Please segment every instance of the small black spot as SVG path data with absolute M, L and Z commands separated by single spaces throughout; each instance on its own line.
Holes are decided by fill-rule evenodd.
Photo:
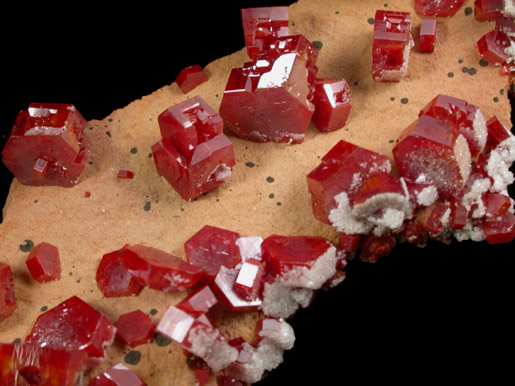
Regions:
M 152 152 L 151 154 L 150 152 L 148 155 L 148 158 L 152 158 L 153 156 Z
M 156 315 L 158 312 L 158 310 L 156 309 L 151 309 L 150 311 L 150 315 Z
M 471 7 L 466 7 L 464 10 L 465 15 L 468 16 L 472 14 L 473 14 L 474 11 L 473 10 Z
M 93 127 L 89 127 L 89 130 L 93 130 L 94 128 Z
M 370 18 L 367 20 L 368 24 L 373 25 L 375 22 L 374 18 Z
M 321 41 L 313 41 L 312 43 L 314 47 L 318 50 L 321 50 L 323 45 Z
M 141 358 L 141 353 L 137 351 L 133 350 L 130 350 L 124 357 L 124 361 L 128 364 L 134 365 L 138 364 Z
M 69 276 L 72 276 L 73 274 L 73 272 L 69 272 Z
M 474 75 L 478 72 L 477 71 L 476 69 L 472 67 L 473 68 L 469 68 L 468 74 L 470 75 Z
M 391 102 L 392 101 L 395 101 L 395 97 L 390 97 Z
M 335 11 L 335 14 L 339 14 L 341 12 L 339 11 Z
M 275 197 L 274 193 L 270 193 L 268 197 L 271 199 L 273 199 Z
M 24 252 L 28 252 L 34 247 L 34 243 L 32 240 L 26 239 L 24 244 L 20 244 L 19 247 L 20 251 Z
M 358 86 L 359 84 L 358 80 L 357 82 L 356 80 L 354 83 L 355 86 Z
M 219 96 L 219 94 L 215 94 L 215 97 L 218 98 Z
M 19 338 L 15 338 L 12 342 L 12 344 L 21 344 L 21 339 Z
M 390 138 L 389 143 L 394 143 L 395 142 L 392 138 L 391 140 Z
M 77 279 L 79 280 L 76 280 L 76 282 L 78 285 L 81 281 L 81 279 Z
M 111 132 L 107 131 L 105 132 L 108 137 L 111 137 Z
M 479 62 L 480 66 L 483 67 L 487 67 L 489 63 L 486 60 L 482 59 Z
M 111 118 L 108 119 L 109 122 L 113 122 L 113 119 Z
M 459 64 L 463 63 L 464 60 L 463 59 L 459 59 L 458 62 L 459 63 L 461 63 Z
M 454 73 L 452 72 L 450 72 L 446 75 L 450 78 L 454 77 Z
M 150 211 L 151 207 L 151 202 L 149 201 L 147 201 L 144 206 L 143 209 L 146 211 Z
M 159 333 L 155 333 L 154 336 L 154 340 L 157 345 L 161 347 L 169 346 L 168 345 L 172 342 L 170 339 Z
M 250 168 L 252 168 L 256 165 L 252 162 L 246 162 L 245 165 Z
M 130 149 L 130 151 L 132 154 L 136 154 L 137 152 L 137 148 L 134 147 Z
M 281 202 L 277 202 L 276 204 L 277 206 L 281 206 L 283 204 Z
M 468 73 L 469 69 L 468 67 L 463 67 L 462 70 L 463 73 Z
M 270 176 L 266 178 L 266 180 L 268 183 L 272 183 L 276 180 L 272 177 Z
M 38 200 L 36 199 L 35 198 L 34 203 L 38 203 Z
M 504 95 L 504 91 L 506 91 L 504 89 L 500 89 L 500 95 Z
M 48 309 L 48 307 L 46 306 L 42 306 L 44 307 L 41 307 L 40 311 L 42 312 L 46 312 Z
M 403 104 L 407 104 L 409 102 L 408 98 L 404 97 L 406 98 L 403 98 L 399 101 Z
M 499 98 L 498 97 L 494 97 L 493 100 L 494 102 L 498 102 L 499 100 Z
M 184 207 L 181 207 L 181 211 L 184 211 Z

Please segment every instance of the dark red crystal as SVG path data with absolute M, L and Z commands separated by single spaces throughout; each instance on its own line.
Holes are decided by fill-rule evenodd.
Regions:
M 422 19 L 420 27 L 419 44 L 419 48 L 421 52 L 434 52 L 435 47 L 436 33 L 437 22 L 436 19 Z
M 88 386 L 146 386 L 145 382 L 128 368 L 124 364 L 119 363 L 114 366 L 108 370 L 94 378 L 90 382 Z
M 178 308 L 185 311 L 189 314 L 197 317 L 208 312 L 212 307 L 218 303 L 218 301 L 215 295 L 211 289 L 209 285 L 205 284 L 200 288 L 195 291 L 177 305 L 177 309 Z
M 420 15 L 432 17 L 453 17 L 463 4 L 464 4 L 465 0 L 442 0 L 438 1 L 430 0 L 415 0 L 415 12 Z
M 444 228 L 445 224 L 444 223 L 444 217 L 450 215 L 450 209 L 448 203 L 438 202 L 434 206 L 424 224 L 424 229 L 432 235 L 436 235 L 440 233 Z
M 499 218 L 504 216 L 512 207 L 511 198 L 507 195 L 499 193 L 495 193 L 487 192 L 482 197 L 483 202 L 485 207 L 485 213 L 488 218 Z
M 17 303 L 15 295 L 14 279 L 12 273 L 10 266 L 4 263 L 0 262 L 0 322 L 5 319 L 9 316 L 15 311 L 17 307 Z
M 488 152 L 494 149 L 501 143 L 505 140 L 511 137 L 511 132 L 507 130 L 505 126 L 500 122 L 498 118 L 494 116 L 486 121 L 488 133 L 486 147 L 486 151 Z
M 345 79 L 316 79 L 315 84 L 313 102 L 315 108 L 313 113 L 312 120 L 316 127 L 321 131 L 332 131 L 344 127 L 348 120 L 351 109 L 350 88 Z
M 61 266 L 59 254 L 57 247 L 46 242 L 42 242 L 31 249 L 26 260 L 26 265 L 31 275 L 34 280 L 43 283 L 60 279 L 61 271 Z
M 351 252 L 357 250 L 360 244 L 360 240 L 362 236 L 361 234 L 348 234 L 341 232 L 339 234 L 339 248 L 344 251 L 347 252 Z
M 146 344 L 152 341 L 154 336 L 155 326 L 150 318 L 140 310 L 137 310 L 120 315 L 115 325 L 116 329 L 116 335 L 126 344 L 133 348 L 143 344 Z
M 487 243 L 491 244 L 495 244 L 508 243 L 515 239 L 515 215 L 512 213 L 506 213 L 505 215 L 499 218 L 488 220 L 483 223 L 482 228 Z
M 362 261 L 371 263 L 375 262 L 380 258 L 388 255 L 396 245 L 396 239 L 390 234 L 385 234 L 378 236 L 373 234 L 369 234 L 365 236 L 361 246 L 360 247 L 361 251 L 359 256 Z
M 200 65 L 194 65 L 185 68 L 181 71 L 175 80 L 176 83 L 183 93 L 186 94 L 193 90 L 199 85 L 207 81 L 208 77 Z
M 494 21 L 497 17 L 502 16 L 502 12 L 504 8 L 504 0 L 474 0 L 474 15 L 476 20 L 481 22 L 488 21 Z
M 134 173 L 128 170 L 119 170 L 117 177 L 119 179 L 131 179 L 134 177 Z
M 451 212 L 450 213 L 450 221 L 449 228 L 455 230 L 462 229 L 466 226 L 467 222 L 468 213 L 467 208 L 463 205 L 457 202 L 453 201 L 450 205 Z
M 501 66 L 507 63 L 507 62 L 510 57 L 505 50 L 506 48 L 510 47 L 510 38 L 506 33 L 497 30 L 493 30 L 488 32 L 478 40 L 477 44 L 480 56 L 491 65 L 497 66 Z
M 265 261 L 253 259 L 248 259 L 242 263 L 234 284 L 234 290 L 239 297 L 248 301 L 252 301 L 259 298 L 266 270 Z

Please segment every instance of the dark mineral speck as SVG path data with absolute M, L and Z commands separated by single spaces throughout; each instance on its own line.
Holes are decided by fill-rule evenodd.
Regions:
M 172 342 L 170 339 L 159 333 L 155 333 L 154 336 L 154 340 L 157 345 L 161 347 L 169 346 L 168 345 Z
M 44 307 L 41 307 L 40 311 L 42 312 L 46 312 L 48 309 L 48 307 L 46 306 L 42 306 Z
M 272 177 L 270 176 L 266 178 L 266 180 L 268 183 L 272 183 L 276 180 Z
M 465 15 L 468 16 L 474 13 L 474 12 L 473 8 L 469 7 L 466 7 L 464 10 Z
M 127 364 L 134 365 L 138 364 L 141 358 L 141 353 L 137 351 L 133 350 L 131 350 L 124 356 L 124 360 Z
M 147 201 L 144 206 L 143 209 L 146 211 L 150 211 L 151 207 L 151 202 L 149 201 Z
M 403 98 L 399 101 L 403 104 L 407 104 L 409 101 L 409 99 L 407 98 Z
M 250 168 L 252 168 L 256 165 L 252 162 L 246 162 L 245 165 Z
M 454 73 L 452 72 L 450 72 L 446 75 L 450 78 L 454 77 Z
M 370 18 L 367 20 L 368 24 L 373 25 L 375 22 L 374 18 Z
M 34 247 L 34 243 L 32 240 L 26 239 L 24 244 L 20 244 L 19 247 L 20 251 L 24 252 L 28 252 Z
M 482 59 L 479 62 L 480 66 L 482 67 L 486 67 L 488 66 L 488 62 L 486 60 Z
M 151 309 L 150 311 L 150 315 L 156 315 L 158 312 L 158 310 L 156 309 Z
M 321 41 L 313 41 L 312 43 L 314 47 L 318 49 L 316 50 L 321 50 L 323 45 Z
M 130 149 L 130 151 L 132 154 L 136 154 L 137 152 L 137 148 L 134 147 Z

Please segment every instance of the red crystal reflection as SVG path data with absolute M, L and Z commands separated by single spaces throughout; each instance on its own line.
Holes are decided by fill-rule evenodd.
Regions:
M 476 20 L 481 22 L 486 21 L 494 21 L 497 17 L 502 16 L 502 12 L 504 8 L 504 0 L 474 0 L 474 15 Z
M 510 47 L 510 39 L 507 34 L 501 31 L 493 30 L 483 35 L 477 42 L 479 53 L 484 60 L 495 66 L 501 66 L 505 64 L 510 57 L 505 51 L 506 48 Z
M 67 386 L 76 386 L 82 381 L 82 377 L 86 370 L 87 358 L 86 353 L 82 351 L 62 349 L 57 349 L 30 344 L 0 344 L 0 384 L 8 386 L 21 385 L 44 385 Z
M 505 215 L 511 209 L 512 205 L 511 198 L 507 195 L 499 193 L 495 193 L 487 192 L 482 196 L 482 200 L 484 204 L 485 210 L 485 214 L 487 218 L 499 218 Z
M 145 382 L 128 368 L 124 364 L 119 363 L 114 366 L 108 370 L 94 378 L 90 382 L 88 386 L 146 386 Z
M 60 279 L 61 271 L 61 267 L 59 253 L 57 247 L 54 246 L 45 242 L 42 242 L 31 249 L 26 260 L 26 265 L 31 275 L 34 280 L 43 283 Z
M 261 292 L 263 282 L 266 271 L 265 262 L 260 260 L 252 259 L 248 259 L 242 263 L 235 281 L 233 289 L 238 296 L 247 301 L 252 301 L 258 298 Z
M 218 301 L 215 295 L 209 286 L 210 285 L 205 284 L 187 297 L 187 298 L 177 305 L 177 308 L 181 309 L 189 314 L 197 317 L 208 312 L 212 307 L 218 303 Z
M 387 157 L 360 147 L 345 141 L 341 140 L 323 157 L 320 165 L 307 175 L 308 189 L 311 195 L 312 201 L 312 208 L 316 218 L 330 225 L 329 217 L 330 211 L 337 206 L 334 197 L 342 192 L 347 192 L 350 197 L 354 196 L 361 184 L 356 184 L 356 180 L 362 181 L 374 174 L 381 171 L 388 172 L 391 167 L 390 161 Z
M 114 339 L 116 328 L 98 311 L 76 296 L 72 296 L 54 308 L 49 310 L 38 317 L 33 327 L 31 332 L 26 339 L 26 343 L 36 344 L 40 346 L 59 349 L 76 350 L 84 351 L 87 355 L 89 365 L 95 366 L 103 361 L 106 349 L 110 346 Z
M 257 293 L 255 299 L 249 300 L 241 296 L 237 288 L 237 281 L 240 271 L 237 269 L 232 269 L 222 266 L 219 270 L 213 282 L 213 289 L 217 294 L 220 301 L 223 306 L 232 313 L 236 313 L 254 311 L 258 310 L 262 302 L 260 295 L 261 281 L 253 281 L 252 286 L 256 285 L 257 289 L 256 290 Z
M 274 41 L 277 38 L 289 35 L 288 22 L 289 24 L 288 9 L 286 6 L 278 6 L 274 7 L 267 7 L 247 8 L 241 10 L 241 15 L 244 37 L 248 55 L 251 60 L 254 60 L 258 54 L 266 50 Z
M 515 239 L 515 215 L 512 213 L 506 213 L 505 215 L 499 218 L 491 219 L 488 220 L 483 223 L 482 228 L 487 243 L 491 244 L 495 244 L 508 243 Z
M 486 124 L 487 126 L 487 133 L 488 131 L 486 146 L 485 150 L 488 152 L 494 149 L 501 143 L 509 138 L 511 133 L 505 127 L 499 120 L 496 116 L 494 116 L 487 120 Z
M 377 10 L 375 15 L 373 41 L 372 54 L 372 76 L 375 81 L 390 82 L 398 82 L 404 77 L 407 71 L 410 50 L 414 43 L 411 33 L 411 16 L 409 12 L 404 12 Z
M 259 54 L 253 62 L 245 63 L 242 68 L 234 68 L 231 72 L 226 87 L 219 112 L 226 126 L 240 138 L 255 142 L 299 143 L 303 141 L 306 132 L 311 120 L 314 108 L 311 102 L 313 95 L 313 84 L 318 70 L 315 64 L 318 56 L 318 50 L 302 35 L 280 37 L 267 50 Z
M 126 264 L 127 258 L 134 257 L 135 253 L 123 247 L 122 249 L 108 253 L 103 256 L 97 269 L 96 276 L 97 285 L 105 297 L 135 296 L 139 294 L 143 287 L 132 275 L 127 268 Z
M 436 19 L 422 19 L 420 27 L 419 44 L 419 48 L 421 52 L 434 52 L 435 47 L 436 33 L 436 29 L 437 23 Z
M 167 109 L 157 117 L 163 139 L 152 146 L 153 156 L 158 174 L 167 180 L 183 199 L 189 201 L 223 184 L 230 175 L 235 162 L 233 146 L 231 141 L 223 134 L 223 122 L 210 106 L 199 97 L 194 97 Z
M 238 233 L 209 225 L 206 225 L 188 240 L 184 245 L 187 258 L 189 263 L 202 269 L 204 278 L 207 282 L 212 282 L 222 266 L 229 268 L 233 268 L 242 261 L 239 249 L 236 242 L 240 237 Z
M 4 263 L 0 262 L 0 322 L 5 319 L 9 316 L 15 311 L 17 307 L 17 303 L 15 295 L 14 279 L 12 273 L 10 266 Z
M 126 248 L 132 253 L 125 260 L 125 265 L 133 277 L 143 285 L 155 290 L 159 290 L 165 292 L 177 292 L 185 290 L 196 285 L 201 278 L 202 274 L 202 270 L 198 267 L 194 265 L 186 263 L 179 258 L 161 250 L 156 248 L 140 245 L 133 245 Z
M 133 348 L 143 344 L 151 342 L 154 336 L 155 326 L 150 318 L 140 310 L 136 310 L 131 312 L 120 315 L 115 325 L 117 330 L 116 335 L 126 344 Z
M 313 113 L 312 120 L 316 127 L 321 131 L 332 131 L 346 126 L 351 109 L 350 88 L 345 79 L 317 79 L 315 83 L 313 102 L 315 108 Z
M 185 95 L 194 89 L 199 85 L 207 81 L 208 77 L 200 65 L 192 65 L 194 66 L 187 67 L 182 70 L 181 71 L 175 80 L 176 83 L 180 89 Z
M 37 186 L 48 185 L 56 185 L 64 187 L 71 187 L 75 185 L 86 164 L 90 149 L 90 142 L 83 132 L 87 122 L 72 104 L 31 103 L 26 111 L 21 111 L 18 115 L 2 153 L 3 161 L 5 165 L 22 184 Z
M 415 12 L 420 15 L 434 17 L 453 17 L 463 4 L 464 4 L 465 0 L 442 0 L 438 1 L 430 0 L 415 0 Z

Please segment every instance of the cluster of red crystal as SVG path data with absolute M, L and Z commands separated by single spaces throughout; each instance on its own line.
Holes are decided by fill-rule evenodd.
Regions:
M 145 382 L 128 368 L 124 364 L 118 363 L 106 371 L 94 378 L 90 381 L 88 386 L 146 386 Z
M 414 41 L 411 32 L 411 16 L 409 12 L 405 12 L 377 10 L 375 15 L 374 24 L 372 55 L 372 76 L 375 81 L 388 82 L 398 82 L 405 76 L 408 68 L 410 50 L 414 45 Z
M 422 246 L 428 238 L 447 239 L 453 236 L 460 240 L 469 239 L 491 243 L 505 243 L 515 239 L 515 218 L 512 201 L 507 192 L 507 186 L 515 180 L 509 169 L 515 159 L 515 138 L 495 116 L 486 121 L 480 109 L 461 99 L 439 94 L 420 111 L 419 118 L 405 129 L 398 139 L 393 151 L 397 174 L 392 174 L 390 161 L 384 156 L 342 141 L 336 144 L 322 159 L 322 163 L 307 176 L 308 189 L 312 198 L 312 207 L 316 218 L 334 227 L 340 234 L 340 248 L 347 252 L 359 252 L 362 260 L 374 261 L 390 252 L 398 241 L 406 241 Z
M 465 0 L 442 0 L 438 1 L 430 0 L 415 0 L 415 12 L 420 15 L 424 16 L 433 17 L 450 17 L 454 16 L 461 7 L 464 4 Z
M 193 90 L 199 85 L 207 81 L 208 77 L 200 65 L 195 65 L 188 67 L 184 68 L 179 74 L 175 80 L 176 83 L 183 93 L 186 94 Z
M 219 111 L 226 126 L 240 138 L 255 142 L 302 143 L 312 117 L 314 109 L 312 102 L 315 78 L 318 71 L 316 64 L 318 50 L 302 35 L 289 36 L 287 7 L 249 8 L 242 11 L 245 39 L 251 61 L 246 63 L 240 68 L 233 68 L 230 74 Z
M 37 186 L 48 185 L 55 185 L 65 187 L 71 187 L 77 184 L 78 179 L 85 167 L 90 150 L 90 142 L 84 131 L 87 122 L 74 106 L 70 104 L 32 103 L 27 110 L 21 111 L 18 115 L 2 153 L 3 163 L 22 184 Z
M 57 247 L 46 242 L 42 242 L 31 249 L 26 260 L 26 265 L 33 279 L 41 283 L 45 283 L 51 281 L 60 279 L 61 273 L 61 267 L 59 253 Z
M 223 133 L 224 124 L 220 116 L 203 100 L 197 96 L 171 107 L 160 114 L 158 120 L 162 139 L 152 146 L 153 156 L 158 174 L 167 180 L 183 199 L 189 201 L 223 184 L 230 175 L 235 164 L 233 145 L 229 139 Z
M 12 272 L 10 266 L 4 263 L 0 262 L 0 322 L 9 316 L 15 311 L 17 307 L 17 303 L 15 295 L 15 291 L 14 280 Z

